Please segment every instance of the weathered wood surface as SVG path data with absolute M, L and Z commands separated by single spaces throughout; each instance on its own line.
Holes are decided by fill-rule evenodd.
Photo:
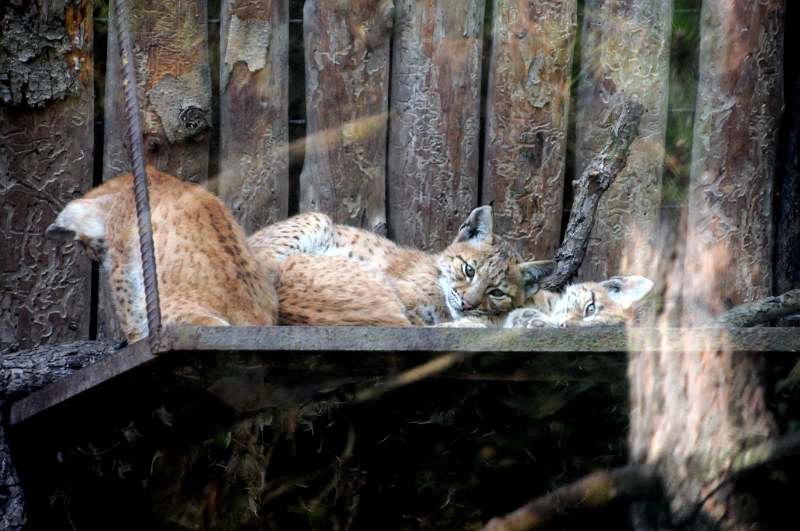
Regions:
M 304 43 L 305 47 L 307 131 L 305 161 L 300 180 L 300 211 L 319 211 L 327 213 L 337 222 L 367 229 L 382 235 L 386 235 L 386 137 L 389 84 L 390 39 L 394 14 L 394 3 L 388 0 L 359 0 L 347 3 L 345 9 L 340 2 L 329 0 L 308 0 L 304 6 Z
M 71 1 L 34 3 L 6 7 L 0 34 L 0 93 L 9 95 L 12 104 L 0 103 L 0 189 L 2 221 L 0 225 L 0 270 L 2 281 L 0 300 L 0 352 L 28 349 L 41 344 L 54 343 L 89 337 L 90 262 L 79 247 L 71 244 L 59 247 L 43 238 L 44 231 L 67 202 L 91 189 L 94 138 L 93 117 L 92 9 L 90 3 Z
M 288 217 L 288 0 L 261 0 L 257 2 L 238 0 L 224 0 L 222 4 L 220 36 L 220 154 L 219 195 L 248 234 L 269 224 Z
M 478 200 L 478 150 L 482 38 L 484 0 L 443 0 L 435 2 L 418 2 L 414 0 L 399 0 L 395 6 L 395 30 L 393 48 L 388 171 L 388 235 L 399 243 L 425 249 L 440 250 L 449 243 Z
M 206 0 L 193 0 L 185 2 L 160 2 L 156 0 L 132 0 L 127 3 L 129 24 L 136 64 L 139 100 L 146 161 L 159 169 L 186 181 L 206 184 L 209 152 L 208 130 L 211 126 L 211 80 L 208 62 L 207 43 Z M 105 102 L 103 176 L 104 181 L 131 171 L 122 83 L 121 61 L 116 28 L 114 22 L 116 14 L 111 1 L 109 15 Z M 98 337 L 124 339 L 113 309 L 107 277 L 104 271 L 100 276 L 100 287 L 98 317 Z
M 672 27 L 672 0 L 591 0 L 586 2 L 582 39 L 581 66 L 576 104 L 576 174 L 581 173 L 603 147 L 604 139 L 614 124 L 613 109 L 626 99 L 636 99 L 645 106 L 645 114 L 640 127 L 641 133 L 631 147 L 626 168 L 619 175 L 601 200 L 592 234 L 592 242 L 579 273 L 579 279 L 592 280 L 605 279 L 618 274 L 636 274 L 654 278 L 654 258 L 661 203 L 661 187 L 666 133 L 670 42 Z
M 783 1 L 754 5 L 709 0 L 704 3 L 701 24 L 700 72 L 690 180 L 686 260 L 686 269 L 693 272 L 684 281 L 684 323 L 689 324 L 705 318 L 719 315 L 732 306 L 772 295 L 772 183 L 775 161 L 775 141 L 782 108 Z
M 745 3 L 722 0 L 704 0 L 701 21 L 700 74 L 692 163 L 687 248 L 683 293 L 685 322 L 693 323 L 721 313 L 726 306 L 770 295 L 771 213 L 770 205 L 775 132 L 781 107 L 781 68 L 784 2 Z M 698 352 L 678 354 L 663 352 L 656 355 L 633 354 L 630 359 L 631 411 L 630 452 L 633 463 L 653 465 L 663 475 L 673 522 L 696 522 L 722 529 L 759 529 L 758 506 L 730 480 L 732 464 L 739 451 L 774 437 L 778 433 L 774 419 L 766 407 L 763 377 L 764 357 L 750 352 L 734 352 L 724 345 L 709 344 Z
M 142 127 L 147 163 L 183 180 L 205 184 L 207 180 L 208 154 L 208 130 L 211 126 L 211 80 L 208 62 L 206 10 L 206 0 L 189 0 L 182 2 L 163 2 L 156 0 L 132 0 L 128 2 L 129 22 L 136 64 Z M 127 147 L 124 99 L 117 34 L 114 23 L 116 13 L 111 2 L 109 18 L 105 105 L 105 138 L 103 168 L 104 181 L 130 171 L 129 152 Z
M 495 230 L 503 235 L 527 258 L 550 259 L 560 244 L 563 193 L 571 76 L 577 7 L 575 0 L 557 0 L 533 3 L 523 0 L 497 0 L 494 5 L 492 45 L 486 113 L 484 171 L 481 203 L 492 204 L 495 214 Z
M 641 103 L 632 100 L 624 102 L 620 107 L 615 125 L 608 132 L 603 148 L 584 171 L 580 177 L 573 182 L 575 195 L 572 208 L 562 243 L 554 258 L 557 263 L 556 272 L 542 284 L 542 289 L 559 290 L 575 276 L 582 264 L 587 251 L 588 243 L 595 221 L 598 206 L 603 196 L 626 165 L 629 150 L 639 133 L 639 124 L 645 111 L 644 107 Z

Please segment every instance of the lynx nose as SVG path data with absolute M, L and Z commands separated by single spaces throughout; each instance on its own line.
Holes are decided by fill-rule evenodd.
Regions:
M 474 307 L 470 302 L 465 299 L 462 298 L 462 307 L 465 311 L 474 309 Z

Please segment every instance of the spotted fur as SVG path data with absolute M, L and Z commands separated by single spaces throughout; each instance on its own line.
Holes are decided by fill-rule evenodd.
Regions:
M 147 170 L 162 322 L 166 324 L 224 325 L 271 325 L 277 322 L 277 299 L 274 288 L 264 267 L 254 256 L 241 229 L 222 203 L 202 187 L 184 183 L 149 166 Z M 128 174 L 113 179 L 68 204 L 46 231 L 46 238 L 78 241 L 109 273 L 116 311 L 129 341 L 133 342 L 148 335 L 146 311 L 132 175 Z
M 630 310 L 634 303 L 645 297 L 653 289 L 653 282 L 641 276 L 616 277 L 600 283 L 586 282 L 567 286 L 563 293 L 540 291 L 529 300 L 526 307 L 510 312 L 503 327 L 513 328 L 612 326 L 623 326 L 631 319 Z
M 324 214 L 306 213 L 263 229 L 250 237 L 249 242 L 262 262 L 276 264 L 282 315 L 293 315 L 301 304 L 318 317 L 311 324 L 374 324 L 376 309 L 387 310 L 375 301 L 381 301 L 396 311 L 398 298 L 409 324 L 446 325 L 468 318 L 498 325 L 503 323 L 507 313 L 523 304 L 538 288 L 538 283 L 554 271 L 555 263 L 550 261 L 523 262 L 510 245 L 493 233 L 492 208 L 485 206 L 474 210 L 460 229 L 453 243 L 440 253 L 427 253 L 401 246 L 368 231 L 334 223 Z M 307 296 L 294 288 L 285 271 L 290 257 L 301 254 L 312 255 L 316 259 L 304 259 L 304 278 L 296 285 L 308 290 L 313 285 Z M 339 313 L 338 308 L 348 308 L 347 312 Z M 346 314 L 348 322 L 341 322 Z

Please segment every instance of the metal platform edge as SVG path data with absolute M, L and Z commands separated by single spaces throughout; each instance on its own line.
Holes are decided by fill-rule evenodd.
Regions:
M 164 327 L 155 342 L 152 353 L 148 341 L 138 341 L 105 358 L 11 404 L 9 423 L 14 425 L 109 380 L 174 351 L 209 352 L 251 351 L 256 352 L 357 352 L 502 353 L 531 354 L 549 352 L 671 352 L 711 350 L 800 353 L 800 328 L 704 328 L 688 329 L 666 328 L 500 329 L 345 327 L 198 327 L 182 325 Z

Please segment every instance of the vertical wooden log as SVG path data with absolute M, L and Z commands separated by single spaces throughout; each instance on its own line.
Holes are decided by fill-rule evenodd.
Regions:
M 493 38 L 486 110 L 486 126 L 484 175 L 481 202 L 485 204 L 493 203 L 495 214 L 495 230 L 505 236 L 525 257 L 551 258 L 560 245 L 563 191 L 573 49 L 577 7 L 575 0 L 562 0 L 532 3 L 525 0 L 496 0 L 493 19 Z
M 307 133 L 305 162 L 300 179 L 300 211 L 320 211 L 328 213 L 335 221 L 386 234 L 385 178 L 390 34 L 393 21 L 394 6 L 391 0 L 359 0 L 343 3 L 336 0 L 308 0 L 304 7 L 304 37 L 306 68 Z
M 92 13 L 91 2 L 76 1 L 27 3 L 5 7 L 0 35 L 0 189 L 2 220 L 0 224 L 0 265 L 2 288 L 0 299 L 0 351 L 34 348 L 39 345 L 87 338 L 89 329 L 90 263 L 80 246 L 44 241 L 43 233 L 66 203 L 88 191 L 92 183 L 93 115 Z
M 147 163 L 184 180 L 203 184 L 207 182 L 209 128 L 211 124 L 211 78 L 208 62 L 206 8 L 206 0 L 182 0 L 174 2 L 161 2 L 157 0 L 128 0 L 129 25 L 135 56 L 142 128 Z M 103 179 L 106 180 L 131 171 L 121 70 L 121 60 L 115 23 L 116 14 L 111 1 L 109 9 L 108 45 L 105 101 Z M 106 273 L 101 273 L 98 319 L 98 337 L 122 339 L 123 335 L 115 316 L 111 299 L 106 293 L 109 288 Z
M 784 2 L 736 2 L 732 0 L 704 0 L 701 18 L 700 73 L 690 181 L 685 274 L 683 278 L 684 323 L 698 323 L 710 315 L 721 314 L 725 307 L 770 294 L 771 226 L 770 206 L 775 137 L 780 114 Z M 763 356 L 707 348 L 698 352 L 647 354 L 632 354 L 629 371 L 631 383 L 631 460 L 655 466 L 664 476 L 673 522 L 685 522 L 691 526 L 736 530 L 764 528 L 757 502 L 737 489 L 728 472 L 733 459 L 740 450 L 773 437 L 778 431 L 764 401 Z
M 184 180 L 205 184 L 207 180 L 208 154 L 208 130 L 211 126 L 211 78 L 208 62 L 206 0 L 183 0 L 172 2 L 153 0 L 130 0 L 128 4 L 130 29 L 136 62 L 142 123 L 147 163 Z M 127 144 L 120 58 L 114 19 L 113 1 L 109 15 L 108 54 L 106 75 L 104 181 L 131 171 Z
M 391 114 L 388 171 L 388 190 L 389 234 L 396 242 L 424 249 L 440 249 L 447 245 L 478 200 L 478 149 L 482 39 L 484 0 L 442 0 L 435 2 L 421 2 L 414 0 L 398 0 L 392 62 Z
M 586 2 L 581 57 L 581 69 L 576 106 L 576 175 L 580 175 L 601 148 L 614 122 L 616 110 L 625 99 L 634 98 L 644 103 L 646 111 L 640 127 L 640 136 L 631 147 L 627 167 L 618 176 L 601 201 L 587 254 L 578 278 L 596 280 L 619 274 L 637 274 L 650 277 L 656 272 L 653 267 L 661 201 L 661 188 L 667 113 L 669 61 L 669 47 L 672 25 L 672 0 L 590 0 Z
M 242 0 L 223 0 L 222 7 L 220 37 L 220 159 L 219 194 L 246 232 L 250 233 L 268 224 L 286 218 L 288 212 L 288 0 L 261 0 L 257 2 L 246 2 Z
M 782 57 L 784 0 L 765 3 L 743 3 L 730 0 L 704 0 L 701 18 L 700 70 L 690 178 L 686 270 L 691 272 L 684 284 L 685 323 L 693 324 L 710 316 L 718 315 L 733 306 L 770 295 L 772 279 L 772 186 L 775 158 L 775 141 L 782 108 Z

